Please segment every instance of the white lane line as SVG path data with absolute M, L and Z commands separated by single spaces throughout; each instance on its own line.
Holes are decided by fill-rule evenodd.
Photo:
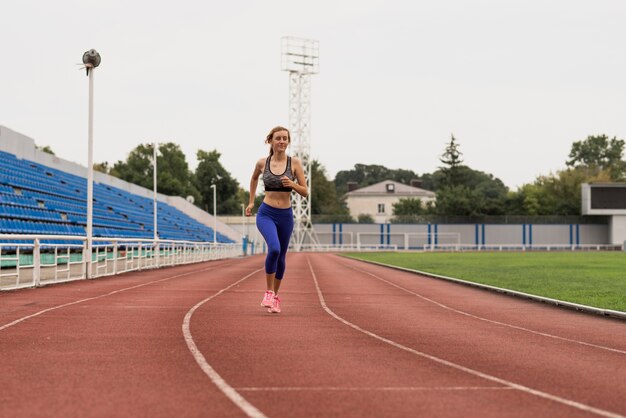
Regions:
M 550 400 L 584 411 L 611 418 L 626 418 L 619 414 L 597 408 L 578 402 L 567 399 L 531 388 L 500 378 L 439 358 L 419 351 L 403 345 L 364 329 L 342 318 L 333 312 L 326 304 L 315 273 L 311 264 L 309 257 L 307 255 L 307 262 L 312 275 L 321 305 L 328 314 L 342 323 L 356 330 L 376 339 L 395 347 L 419 356 L 478 377 L 510 387 L 535 396 Z
M 399 289 L 436 305 L 447 310 L 483 321 L 511 328 L 550 338 L 556 339 L 573 343 L 605 350 L 622 354 L 626 354 L 626 351 L 577 340 L 572 339 L 534 330 L 482 317 L 463 311 L 451 307 L 419 294 L 398 285 L 372 273 L 364 270 L 344 264 L 348 268 L 367 274 L 375 278 Z
M 48 308 L 27 316 L 22 317 L 4 325 L 0 326 L 0 331 L 8 328 L 26 320 L 43 314 L 55 310 L 81 303 L 102 298 L 126 291 L 161 282 L 188 275 L 202 272 L 214 269 L 223 266 L 224 264 L 217 266 L 213 266 L 206 268 L 176 275 L 153 281 L 144 283 L 130 287 L 116 290 L 108 293 L 93 297 L 86 298 Z
M 266 416 L 244 398 L 217 373 L 209 364 L 194 342 L 190 329 L 190 323 L 192 315 L 200 306 L 240 283 L 263 269 L 263 268 L 256 270 L 207 298 L 199 302 L 188 311 L 184 318 L 182 329 L 185 341 L 192 355 L 202 370 L 218 388 L 227 397 L 249 417 L 258 418 L 265 418 Z
M 266 391 L 271 392 L 294 391 L 301 391 L 305 392 L 312 391 L 346 391 L 350 392 L 373 391 L 469 391 L 492 390 L 515 390 L 511 387 L 495 386 L 492 387 L 488 386 L 477 386 L 475 387 L 245 387 L 235 388 L 239 391 L 262 392 Z

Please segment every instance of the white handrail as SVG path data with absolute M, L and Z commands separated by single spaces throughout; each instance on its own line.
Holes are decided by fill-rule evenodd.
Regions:
M 88 254 L 86 237 L 73 235 L 7 234 L 0 234 L 0 240 L 8 241 L 0 244 L 0 290 L 4 290 L 38 286 L 55 283 L 114 275 L 128 271 L 147 269 L 243 256 L 243 249 L 240 243 L 226 244 L 221 243 L 137 238 L 112 238 L 94 237 L 92 243 L 92 253 Z

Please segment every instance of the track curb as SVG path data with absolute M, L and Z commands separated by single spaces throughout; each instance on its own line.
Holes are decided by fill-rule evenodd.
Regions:
M 351 259 L 415 274 L 427 277 L 451 282 L 467 286 L 475 287 L 480 289 L 528 299 L 535 301 L 554 305 L 558 307 L 614 318 L 626 321 L 626 312 L 605 309 L 540 296 L 517 291 L 455 278 L 403 267 L 368 260 L 364 260 L 357 258 L 351 258 Z

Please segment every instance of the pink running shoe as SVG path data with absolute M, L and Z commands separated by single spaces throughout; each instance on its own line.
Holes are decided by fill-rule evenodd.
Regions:
M 270 290 L 266 290 L 264 296 L 264 297 L 261 303 L 261 306 L 266 307 L 272 307 L 273 303 L 274 296 L 274 292 Z
M 273 302 L 272 306 L 268 309 L 268 312 L 273 313 L 279 313 L 281 312 L 280 301 L 280 297 L 279 299 L 278 295 L 274 295 Z

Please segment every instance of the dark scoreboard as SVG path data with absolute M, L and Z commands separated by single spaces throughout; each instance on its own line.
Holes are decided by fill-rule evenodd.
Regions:
M 596 209 L 615 209 L 622 210 L 626 209 L 626 187 L 616 187 L 595 185 L 591 185 L 590 190 L 590 207 L 592 210 Z

